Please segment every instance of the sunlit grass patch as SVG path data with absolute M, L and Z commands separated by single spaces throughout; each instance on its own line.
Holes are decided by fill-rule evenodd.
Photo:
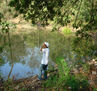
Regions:
M 61 32 L 64 34 L 72 34 L 72 33 L 71 29 L 67 28 L 64 28 Z

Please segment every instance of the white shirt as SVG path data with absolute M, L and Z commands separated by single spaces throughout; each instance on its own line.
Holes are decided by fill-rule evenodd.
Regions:
M 48 63 L 49 52 L 49 48 L 46 48 L 42 49 L 43 54 L 41 64 L 47 65 Z

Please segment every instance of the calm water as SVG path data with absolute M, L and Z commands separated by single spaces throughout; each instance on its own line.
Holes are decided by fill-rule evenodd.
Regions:
M 7 79 L 9 73 L 11 69 L 12 62 L 13 61 L 13 65 L 12 72 L 10 76 L 10 78 L 14 77 L 16 79 L 24 78 L 27 77 L 32 76 L 39 73 L 39 68 L 42 57 L 42 53 L 40 52 L 40 48 L 44 41 L 48 41 L 50 45 L 50 53 L 49 62 L 49 66 L 52 66 L 52 63 L 53 65 L 56 58 L 57 57 L 61 56 L 66 58 L 66 60 L 70 60 L 70 54 L 72 54 L 71 47 L 71 45 L 72 41 L 70 37 L 61 35 L 60 33 L 56 32 L 48 32 L 40 31 L 36 30 L 38 31 L 34 31 L 29 34 L 23 34 L 25 33 L 18 34 L 14 35 L 16 34 L 11 34 L 11 38 L 12 52 L 13 59 L 12 61 L 11 59 L 10 53 L 10 49 L 8 45 L 7 35 L 5 38 L 5 41 L 4 38 L 0 39 L 1 44 L 3 45 L 5 42 L 6 44 L 4 47 L 3 52 L 0 53 L 0 57 L 2 58 L 3 62 L 4 63 L 0 64 L 0 73 L 1 73 L 3 78 L 6 79 Z

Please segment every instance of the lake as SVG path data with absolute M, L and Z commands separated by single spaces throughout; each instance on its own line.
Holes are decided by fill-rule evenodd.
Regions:
M 42 53 L 40 52 L 40 48 L 44 41 L 45 43 L 45 41 L 49 42 L 50 46 L 49 47 L 50 51 L 49 62 L 49 66 L 48 68 L 53 65 L 57 57 L 64 57 L 66 61 L 71 60 L 73 60 L 71 56 L 73 52 L 71 47 L 72 41 L 73 38 L 72 38 L 68 35 L 65 36 L 63 35 L 59 32 L 49 32 L 41 30 L 37 30 L 29 33 L 24 33 L 16 34 L 12 33 L 10 34 L 11 40 L 11 50 L 10 49 L 8 40 L 7 35 L 3 38 L 3 36 L 0 40 L 2 46 L 4 43 L 4 47 L 3 50 L 0 54 L 0 58 L 4 61 L 0 64 L 0 70 L 1 76 L 5 79 L 7 79 L 10 71 L 12 67 L 12 71 L 10 75 L 10 78 L 14 77 L 14 79 L 17 79 L 24 78 L 38 74 L 39 72 L 40 63 L 42 58 Z M 11 53 L 12 51 L 12 59 L 11 57 Z M 13 68 L 12 66 L 13 63 Z

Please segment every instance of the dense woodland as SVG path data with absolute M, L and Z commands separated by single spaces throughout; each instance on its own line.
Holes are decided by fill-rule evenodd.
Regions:
M 48 73 L 50 74 L 48 79 L 46 81 L 42 81 L 41 85 L 35 87 L 37 87 L 45 91 L 57 91 L 55 90 L 62 91 L 97 91 L 97 0 L 4 0 L 0 1 L 0 37 L 4 42 L 5 43 L 0 42 L 0 53 L 2 53 L 7 44 L 8 45 L 11 59 L 11 69 L 12 67 L 13 69 L 14 58 L 13 54 L 12 47 L 13 46 L 15 41 L 13 43 L 12 41 L 14 37 L 10 37 L 12 36 L 12 30 L 16 31 L 17 25 L 11 22 L 9 22 L 10 19 L 14 19 L 19 16 L 22 15 L 22 17 L 20 21 L 23 19 L 27 22 L 31 24 L 32 26 L 37 27 L 39 31 L 41 28 L 39 27 L 42 27 L 42 31 L 46 31 L 45 35 L 45 39 L 40 33 L 42 33 L 38 31 L 38 33 L 33 33 L 34 36 L 40 36 L 39 38 L 38 45 L 39 45 L 41 41 L 42 43 L 44 38 L 46 41 L 48 37 L 48 42 L 50 39 L 49 35 L 50 36 L 54 36 L 54 32 L 61 33 L 61 29 L 63 29 L 63 33 L 56 37 L 53 38 L 55 38 L 54 42 L 58 43 L 62 40 L 63 44 L 59 44 L 58 49 L 51 48 L 53 51 L 51 55 L 53 59 L 56 66 L 49 68 Z M 17 91 L 19 90 L 16 90 L 17 83 L 13 83 L 13 79 L 10 79 L 10 74 L 11 76 L 12 69 L 11 70 L 8 76 L 8 80 L 3 82 L 2 81 L 2 76 L 0 76 L 0 89 L 6 91 Z M 66 51 L 69 51 L 69 53 L 68 60 L 71 61 L 74 57 L 73 53 L 74 54 L 76 54 L 76 58 L 73 62 L 69 63 L 66 61 L 66 57 L 62 56 L 63 51 L 66 55 Z M 25 87 L 27 86 L 22 87 L 20 86 L 22 88 L 17 88 L 21 91 L 35 91 L 30 87 Z M 4 61 L 0 55 L 0 64 L 1 66 L 4 62 Z M 29 40 L 32 35 L 27 35 L 27 33 L 25 39 Z M 65 45 L 64 40 L 68 44 L 65 50 L 63 50 Z M 35 45 L 33 45 L 37 42 L 30 40 L 34 43 L 29 45 L 35 47 Z M 46 29 L 47 26 L 51 26 L 51 27 L 50 31 Z M 18 40 L 21 42 L 20 40 L 22 39 L 22 34 Z M 57 45 L 52 43 L 52 46 L 55 47 Z M 66 38 L 65 39 L 61 36 L 65 36 Z M 52 34 L 50 34 L 46 32 L 48 31 Z M 69 31 L 70 27 L 71 28 L 73 29 Z M 70 50 L 73 50 L 71 54 Z M 66 31 L 68 32 L 70 33 L 66 33 Z M 17 51 L 19 50 L 15 50 L 13 51 Z M 28 32 L 28 30 L 25 31 Z M 2 75 L 1 72 L 0 75 Z M 7 43 L 5 42 L 8 41 Z M 62 48 L 59 47 L 61 46 Z M 18 56 L 20 55 L 19 53 Z M 95 74 L 92 73 L 94 72 Z M 39 90 L 34 90 L 37 91 Z

